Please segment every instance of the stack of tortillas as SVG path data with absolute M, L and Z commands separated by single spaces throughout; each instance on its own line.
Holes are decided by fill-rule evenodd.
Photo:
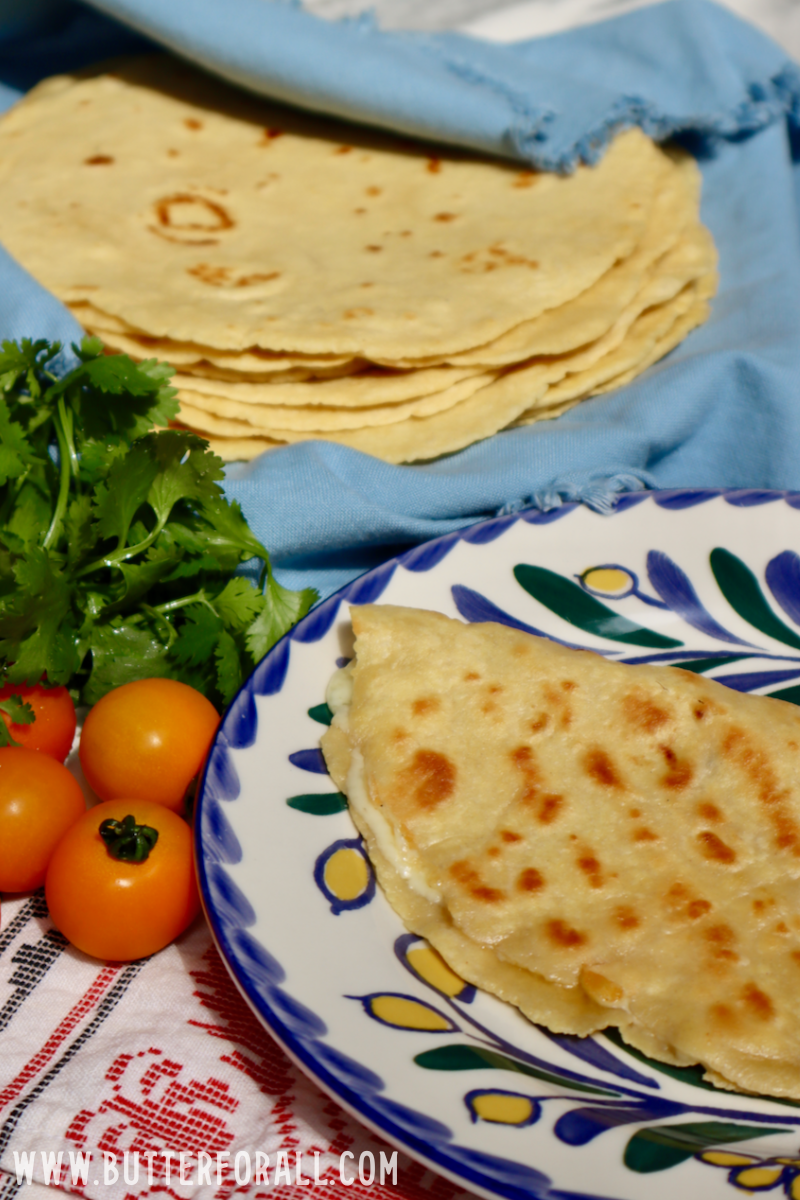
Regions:
M 714 246 L 699 218 L 700 173 L 689 155 L 658 147 L 635 128 L 619 135 L 598 164 L 563 178 L 456 151 L 440 150 L 289 111 L 232 89 L 160 54 L 124 62 L 111 69 L 51 79 L 38 86 L 0 122 L 0 242 L 113 350 L 169 362 L 177 369 L 182 424 L 204 434 L 225 459 L 250 457 L 271 446 L 315 438 L 335 440 L 395 463 L 425 459 L 464 447 L 505 427 L 557 415 L 580 400 L 626 383 L 668 351 L 705 318 L 716 283 Z

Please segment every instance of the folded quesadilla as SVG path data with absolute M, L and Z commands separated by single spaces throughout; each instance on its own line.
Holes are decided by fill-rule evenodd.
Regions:
M 526 1016 L 556 1032 L 583 1035 L 614 1025 L 633 1048 L 673 1065 L 701 1064 L 717 1086 L 800 1099 L 800 711 L 786 702 L 736 693 L 701 676 L 672 667 L 622 665 L 496 624 L 463 624 L 439 614 L 384 605 L 352 608 L 357 658 L 331 681 L 328 700 L 336 715 L 321 744 L 331 775 L 347 799 L 387 899 L 410 930 L 427 939 L 460 976 L 519 1007 Z

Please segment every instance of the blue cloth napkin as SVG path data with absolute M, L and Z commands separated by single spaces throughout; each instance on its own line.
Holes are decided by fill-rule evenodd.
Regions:
M 800 231 L 798 222 L 800 71 L 772 41 L 708 0 L 673 0 L 596 25 L 509 46 L 491 45 L 457 34 L 382 33 L 369 18 L 329 23 L 279 0 L 92 0 L 91 7 L 53 0 L 21 23 L 22 0 L 0 0 L 0 108 L 42 76 L 117 53 L 161 44 L 252 90 L 296 104 L 557 169 L 596 159 L 616 129 L 636 123 L 658 138 L 676 135 L 699 155 L 704 177 L 703 214 L 720 250 L 721 287 L 709 322 L 631 385 L 609 396 L 587 401 L 555 421 L 502 434 L 434 463 L 396 468 L 341 446 L 316 441 L 282 449 L 228 470 L 227 492 L 239 499 L 255 531 L 271 548 L 283 582 L 330 591 L 404 545 L 441 534 L 496 512 L 579 499 L 603 510 L 624 490 L 676 486 L 800 488 Z M 77 327 L 67 312 L 0 251 L 0 336 L 77 337 Z

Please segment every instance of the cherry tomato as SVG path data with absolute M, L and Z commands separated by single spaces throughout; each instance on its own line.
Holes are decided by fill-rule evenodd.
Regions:
M 86 805 L 80 785 L 67 769 L 48 755 L 24 748 L 2 747 L 0 751 L 0 891 L 20 892 L 37 888 L 43 884 L 48 863 L 57 845 L 66 832 L 84 813 Z
M 130 797 L 156 802 L 176 811 L 181 811 L 187 788 L 205 760 L 219 722 L 217 711 L 199 691 L 174 680 L 156 678 L 130 682 L 108 693 L 91 709 L 83 726 L 79 751 L 81 764 L 87 781 L 102 800 Z
M 195 918 L 200 905 L 194 870 L 191 831 L 184 820 L 160 804 L 134 799 L 119 799 L 93 807 L 64 835 L 50 861 L 45 882 L 46 901 L 54 924 L 76 948 L 93 957 L 115 961 L 130 961 L 155 953 L 176 938 Z M 155 830 L 158 836 L 144 861 L 123 861 L 113 857 L 99 830 L 106 819 L 123 823 L 130 814 L 137 824 Z
M 35 718 L 34 722 L 28 725 L 12 723 L 6 713 L 0 713 L 15 742 L 27 749 L 41 751 L 63 763 L 70 752 L 76 729 L 76 716 L 73 702 L 66 687 L 51 687 L 41 684 L 30 686 L 8 684 L 0 689 L 0 701 L 18 696 L 32 707 Z

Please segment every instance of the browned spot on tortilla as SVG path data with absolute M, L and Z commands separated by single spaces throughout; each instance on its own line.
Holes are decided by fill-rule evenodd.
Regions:
M 767 1021 L 773 1018 L 775 1013 L 773 1004 L 769 996 L 760 989 L 751 981 L 746 984 L 742 991 L 742 1000 L 747 1010 L 754 1016 L 763 1021 Z
M 404 238 L 412 236 L 412 231 L 408 230 L 405 230 L 400 232 L 399 236 Z
M 775 925 L 775 931 L 781 934 L 788 934 L 790 931 L 788 927 L 785 922 L 781 921 Z
M 697 835 L 697 839 L 700 844 L 701 852 L 706 859 L 724 864 L 730 864 L 736 861 L 735 851 L 710 830 L 704 830 Z
M 619 928 L 625 930 L 629 930 L 638 927 L 640 923 L 639 917 L 633 908 L 627 905 L 619 905 L 614 911 L 614 919 Z
M 709 802 L 700 802 L 697 807 L 698 815 L 706 821 L 715 822 L 723 820 L 722 814 L 715 804 Z
M 549 825 L 555 820 L 563 804 L 563 796 L 559 794 L 545 794 L 541 799 L 541 803 L 537 814 L 537 818 L 541 824 Z
M 470 671 L 464 675 L 464 681 L 475 681 L 480 679 L 480 675 L 474 672 Z
M 398 743 L 403 741 L 408 740 L 409 736 L 408 732 L 400 728 L 394 730 L 392 736 L 393 740 Z
M 598 888 L 602 887 L 604 882 L 602 870 L 600 862 L 591 851 L 589 851 L 580 855 L 577 860 L 577 864 L 580 870 L 585 874 L 590 885 L 594 888 Z
M 376 245 L 369 245 L 364 248 L 369 252 L 375 253 L 382 251 L 383 247 Z
M 686 885 L 679 882 L 672 885 L 667 893 L 667 899 L 671 901 L 675 900 L 679 901 L 688 898 L 690 892 Z
M 209 286 L 220 287 L 244 287 L 270 281 L 280 277 L 280 272 L 262 273 L 257 273 L 249 275 L 233 276 L 231 268 L 200 263 L 191 268 L 187 268 L 187 273 Z
M 790 956 L 797 965 L 800 966 L 800 950 L 792 950 Z
M 629 816 L 635 820 L 641 816 L 641 809 L 633 807 L 629 811 Z
M 693 920 L 699 919 L 713 909 L 711 903 L 704 899 L 697 899 L 689 902 L 686 907 L 686 912 L 688 917 Z
M 588 939 L 585 934 L 570 926 L 565 922 L 559 919 L 548 921 L 545 927 L 548 938 L 556 945 L 571 949 L 586 944 Z
M 262 135 L 262 144 L 266 144 L 283 135 L 284 131 L 278 128 L 265 128 Z
M 703 935 L 709 944 L 712 954 L 715 958 L 732 961 L 738 961 L 738 956 L 731 948 L 736 940 L 733 930 L 723 922 L 703 930 Z
M 541 777 L 533 751 L 529 746 L 523 744 L 511 751 L 509 755 L 513 764 L 520 770 L 523 776 L 523 787 L 517 801 L 533 811 L 536 818 L 541 824 L 550 824 L 556 817 L 563 804 L 563 795 L 541 792 Z
M 548 685 L 543 689 L 545 704 L 553 716 L 557 720 L 560 727 L 565 729 L 570 726 L 572 719 L 572 711 L 564 688 L 557 689 Z
M 659 841 L 659 836 L 650 829 L 646 827 L 640 827 L 633 831 L 632 838 L 633 841 L 638 843 Z
M 530 188 L 536 181 L 536 172 L 529 170 L 518 173 L 512 185 L 515 188 Z
M 450 866 L 450 875 L 474 897 L 487 903 L 495 903 L 505 898 L 505 892 L 489 886 L 484 883 L 478 871 L 466 860 L 460 860 Z
M 359 286 L 364 289 L 373 287 L 375 283 L 371 282 L 364 282 L 359 285 Z
M 787 849 L 796 857 L 800 857 L 800 830 L 794 818 L 785 806 L 790 794 L 788 788 L 780 789 L 775 772 L 766 753 L 752 742 L 745 731 L 732 725 L 722 743 L 722 753 L 742 771 L 749 781 L 773 826 L 775 837 L 775 844 L 778 849 Z
M 587 774 L 598 783 L 604 786 L 622 790 L 624 785 L 618 775 L 609 755 L 600 747 L 594 747 L 588 751 L 584 757 L 584 766 Z
M 530 723 L 530 728 L 533 733 L 538 732 L 546 728 L 549 722 L 549 716 L 545 713 L 541 713 L 535 720 Z
M 441 171 L 441 159 L 434 157 L 432 157 L 427 160 L 426 168 L 429 173 L 436 174 Z
M 333 153 L 337 155 L 342 155 L 347 154 L 351 152 L 353 148 L 351 145 L 341 144 Z
M 374 310 L 366 307 L 359 307 L 347 310 L 343 314 L 345 319 L 356 319 L 374 314 Z
M 708 1011 L 713 1023 L 725 1026 L 729 1028 L 737 1024 L 737 1020 L 735 1012 L 728 1006 L 722 1003 L 718 1003 L 710 1006 Z
M 198 118 L 186 117 L 183 122 L 186 128 L 196 131 L 203 128 L 203 122 L 197 119 Z
M 490 846 L 486 853 L 490 857 L 497 857 L 500 853 L 500 848 L 496 846 Z
M 434 250 L 429 253 L 429 257 L 434 258 L 440 258 L 445 256 L 444 253 L 438 250 Z
M 441 223 L 447 223 L 451 222 L 457 218 L 457 214 L 446 212 L 440 212 L 435 215 L 434 220 Z
M 522 835 L 510 830 L 500 830 L 500 836 L 503 841 L 507 843 L 515 843 L 523 840 Z
M 155 202 L 154 207 L 157 220 L 160 226 L 174 231 L 193 230 L 208 232 L 218 232 L 232 228 L 235 224 L 234 220 L 222 205 L 205 197 L 186 193 L 174 193 Z
M 578 687 L 577 683 L 571 680 L 563 680 L 560 685 L 562 690 L 566 692 L 570 692 L 574 690 Z
M 659 748 L 667 765 L 667 771 L 661 781 L 664 786 L 676 790 L 681 790 L 691 782 L 694 772 L 693 767 L 687 761 L 680 761 L 672 748 L 663 744 Z
M 456 769 L 453 763 L 444 755 L 434 750 L 420 749 L 416 753 L 412 762 L 404 773 L 412 791 L 417 804 L 422 810 L 431 810 L 450 797 L 455 789 Z
M 105 154 L 97 154 L 84 160 L 85 165 L 110 165 L 115 161 L 113 157 Z
M 490 684 L 487 689 L 490 695 L 495 695 L 501 693 L 503 689 L 502 685 L 494 684 Z
M 355 215 L 364 215 L 367 211 L 364 207 L 360 207 L 353 210 Z
M 518 890 L 525 892 L 532 892 L 541 889 L 544 885 L 544 880 L 539 871 L 531 867 L 523 870 L 518 877 L 517 886 Z
M 419 698 L 412 703 L 412 713 L 415 715 L 422 715 L 437 711 L 441 706 L 441 701 L 437 696 Z
M 638 691 L 627 694 L 622 700 L 622 706 L 624 715 L 627 721 L 639 730 L 648 733 L 654 732 L 670 721 L 671 713 L 654 703 L 644 691 Z

